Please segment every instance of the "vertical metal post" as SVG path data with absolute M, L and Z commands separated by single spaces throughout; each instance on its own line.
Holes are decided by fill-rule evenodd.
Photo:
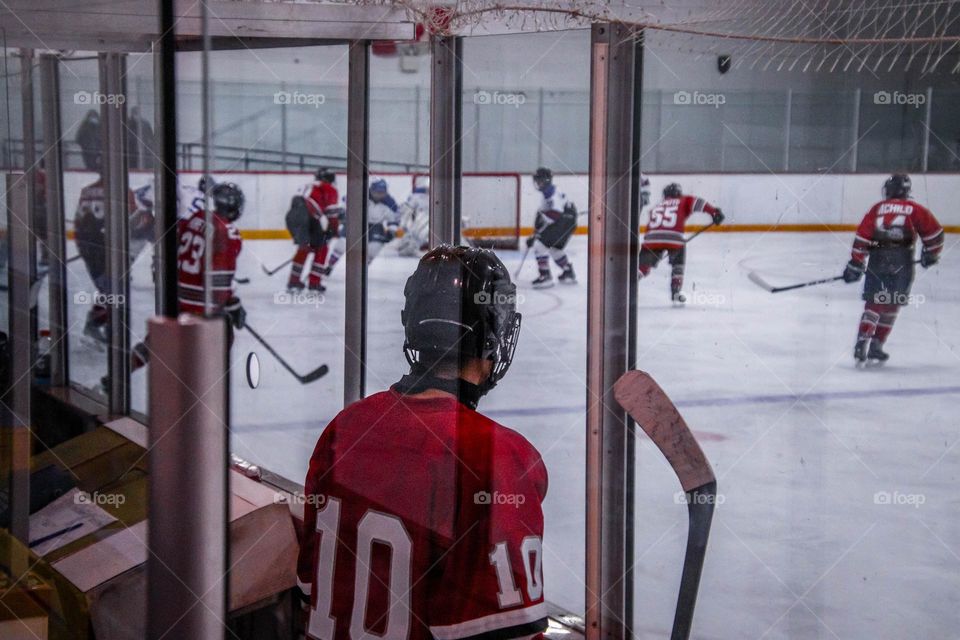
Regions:
M 792 100 L 793 92 L 792 88 L 787 88 L 786 97 L 784 136 L 783 170 L 788 172 L 790 161 L 791 130 L 792 122 Z
M 537 135 L 538 139 L 537 150 L 537 166 L 543 166 L 544 161 L 543 157 L 544 137 L 544 121 L 545 107 L 544 102 L 545 92 L 543 87 L 541 86 L 538 93 L 538 116 Z
M 858 155 L 860 120 L 861 101 L 862 95 L 861 88 L 856 88 L 854 94 L 854 103 L 852 123 L 852 140 L 850 156 L 850 171 L 856 172 L 858 165 Z
M 29 539 L 29 523 L 32 404 L 32 353 L 35 336 L 35 317 L 31 291 L 36 269 L 36 242 L 32 226 L 33 213 L 36 200 L 36 176 L 33 84 L 33 49 L 22 49 L 21 54 L 22 127 L 24 171 L 22 175 L 10 174 L 7 180 L 9 227 L 10 326 L 12 399 L 11 449 L 10 532 L 26 545 Z
M 281 170 L 286 172 L 288 167 L 288 115 L 287 104 L 284 100 L 280 105 L 281 144 Z M 281 92 L 286 91 L 286 84 L 281 81 Z
M 369 137 L 369 46 L 367 41 L 354 41 L 349 44 L 349 61 L 347 155 L 346 269 L 344 383 L 344 403 L 347 405 L 365 397 L 367 301 L 367 201 Z
M 46 195 L 46 219 L 47 237 L 45 242 L 49 260 L 48 284 L 49 304 L 49 324 L 51 343 L 50 359 L 51 385 L 55 387 L 66 386 L 68 379 L 68 354 L 66 334 L 67 319 L 66 314 L 66 247 L 63 193 L 63 177 L 59 89 L 58 56 L 51 54 L 40 55 L 40 73 L 43 129 Z
M 636 277 L 630 266 L 634 265 L 631 221 L 634 209 L 634 153 L 635 43 L 632 32 L 622 25 L 602 23 L 592 26 L 591 57 L 591 115 L 589 185 L 587 405 L 586 634 L 589 639 L 632 637 L 632 624 L 627 615 L 626 598 L 630 591 L 624 583 L 624 574 L 630 554 L 627 549 L 626 493 L 628 434 L 627 416 L 613 398 L 612 385 L 627 370 L 631 335 L 629 325 L 635 292 L 630 283 Z
M 178 248 L 177 215 L 178 188 L 177 183 L 177 146 L 175 32 L 174 0 L 158 0 L 160 38 L 155 48 L 155 93 L 157 101 L 155 122 L 160 162 L 156 172 L 157 241 L 155 245 L 157 282 L 157 312 L 169 317 L 176 317 L 178 310 L 177 282 L 178 274 L 176 257 Z
M 420 165 L 421 149 L 420 143 L 421 133 L 421 88 L 418 84 L 414 89 L 414 102 L 415 106 L 414 117 L 414 147 L 415 151 L 413 161 L 414 165 Z
M 441 244 L 454 244 L 459 241 L 460 213 L 458 206 L 460 189 L 461 167 L 461 146 L 458 134 L 460 127 L 462 99 L 461 91 L 462 61 L 457 51 L 462 49 L 462 45 L 456 37 L 433 36 L 431 40 L 432 58 L 430 119 L 430 191 L 429 228 L 431 248 Z
M 228 593 L 227 556 L 228 471 L 227 454 L 228 387 L 226 323 L 220 318 L 209 319 L 185 314 L 178 319 L 159 317 L 148 322 L 152 356 L 148 373 L 150 417 L 148 542 L 150 551 L 147 558 L 147 640 L 190 638 L 216 640 L 224 638 Z
M 630 167 L 631 193 L 631 203 L 628 223 L 629 231 L 628 261 L 627 274 L 637 274 L 639 265 L 641 207 L 640 202 L 641 180 L 643 93 L 643 62 L 644 32 L 637 32 L 634 42 L 633 113 L 633 130 Z M 625 450 L 624 507 L 625 534 L 624 545 L 625 552 L 623 577 L 624 591 L 624 621 L 628 629 L 633 629 L 634 607 L 635 494 L 636 426 L 627 414 L 627 429 Z M 637 337 L 638 333 L 637 300 L 638 278 L 628 276 L 627 360 L 629 369 L 637 368 Z
M 130 345 L 129 316 L 129 237 L 128 233 L 129 203 L 126 101 L 125 54 L 102 52 L 99 56 L 100 68 L 100 92 L 103 99 L 100 109 L 102 144 L 102 172 L 105 200 L 105 241 L 107 249 L 106 271 L 109 285 L 107 304 L 109 310 L 108 405 L 111 415 L 125 415 L 129 409 Z
M 929 86 L 926 93 L 926 101 L 924 121 L 924 127 L 922 149 L 922 171 L 927 173 L 929 165 L 930 136 L 932 129 L 932 109 L 933 87 Z

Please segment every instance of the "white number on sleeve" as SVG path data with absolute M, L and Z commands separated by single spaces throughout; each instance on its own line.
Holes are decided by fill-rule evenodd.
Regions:
M 512 568 L 506 542 L 498 542 L 489 556 L 491 565 L 495 568 L 499 585 L 498 601 L 501 608 L 515 606 L 522 603 L 522 595 L 514 583 Z M 521 542 L 521 554 L 526 580 L 526 591 L 531 602 L 537 600 L 542 596 L 543 589 L 542 570 L 542 542 L 539 536 L 528 536 Z

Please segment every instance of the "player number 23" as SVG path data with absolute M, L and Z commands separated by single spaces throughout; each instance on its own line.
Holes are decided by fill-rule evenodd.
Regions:
M 371 637 L 365 626 L 370 580 L 371 553 L 374 542 L 390 547 L 390 606 L 384 631 L 376 637 L 383 639 L 404 639 L 408 637 L 410 622 L 410 606 L 412 542 L 401 520 L 395 516 L 369 509 L 358 523 L 357 530 L 353 607 L 350 623 L 350 637 L 355 640 Z M 322 640 L 333 639 L 337 622 L 331 614 L 333 594 L 335 561 L 340 515 L 340 500 L 329 496 L 324 507 L 316 516 L 316 531 L 321 534 L 314 587 L 317 593 L 316 606 L 311 612 L 308 629 L 308 636 Z M 522 597 L 515 585 L 506 542 L 498 542 L 489 556 L 490 563 L 495 569 L 499 586 L 498 601 L 501 608 L 522 604 Z M 542 594 L 541 539 L 537 536 L 528 536 L 521 542 L 521 553 L 524 560 L 528 595 L 531 600 L 538 600 Z
M 201 234 L 188 231 L 180 235 L 180 245 L 178 250 L 179 268 L 186 273 L 193 274 L 199 273 L 201 266 L 201 262 L 205 248 L 205 238 Z

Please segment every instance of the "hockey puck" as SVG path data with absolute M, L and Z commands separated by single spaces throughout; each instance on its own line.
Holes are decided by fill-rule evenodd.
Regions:
M 252 352 L 248 354 L 246 362 L 246 376 L 248 384 L 251 389 L 255 389 L 259 386 L 260 378 L 260 364 L 256 353 Z

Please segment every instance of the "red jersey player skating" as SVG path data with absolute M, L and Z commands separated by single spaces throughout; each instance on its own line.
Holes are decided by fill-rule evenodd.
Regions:
M 857 229 L 852 251 L 852 256 L 842 276 L 847 283 L 856 282 L 866 273 L 863 295 L 865 306 L 860 322 L 854 353 L 857 365 L 868 362 L 882 363 L 889 358 L 883 347 L 892 329 L 900 308 L 909 303 L 914 273 L 914 250 L 918 238 L 923 246 L 919 263 L 926 269 L 937 263 L 944 244 L 944 230 L 933 214 L 926 208 L 910 199 L 911 181 L 906 174 L 894 174 L 883 184 L 884 199 L 871 207 Z
M 404 350 L 412 370 L 387 391 L 377 393 L 344 409 L 322 432 L 312 456 L 306 480 L 306 498 L 297 578 L 311 605 L 306 637 L 324 640 L 376 637 L 416 640 L 474 638 L 518 638 L 536 636 L 547 627 L 542 568 L 543 513 L 540 506 L 547 489 L 547 473 L 538 451 L 522 436 L 475 411 L 478 400 L 502 378 L 511 364 L 520 328 L 520 314 L 515 311 L 515 288 L 504 265 L 490 250 L 442 245 L 426 254 L 406 284 L 402 319 L 405 330 Z
M 212 307 L 206 314 L 206 253 L 208 249 L 206 229 L 206 214 L 201 208 L 186 218 L 178 219 L 178 302 L 180 311 L 199 315 L 215 315 L 227 317 L 228 322 L 228 345 L 233 343 L 233 329 L 241 329 L 245 324 L 246 313 L 235 291 L 234 279 L 238 257 L 242 248 L 242 239 L 235 223 L 243 213 L 244 195 L 237 185 L 227 182 L 215 184 L 211 193 L 211 200 L 214 207 L 210 283 L 210 300 Z M 133 347 L 131 358 L 131 370 L 137 370 L 149 362 L 149 337 Z
M 686 253 L 686 242 L 684 236 L 685 225 L 688 218 L 695 213 L 705 213 L 711 215 L 715 224 L 720 225 L 724 219 L 721 210 L 701 198 L 691 195 L 683 195 L 680 185 L 671 182 L 663 191 L 663 200 L 651 210 L 650 219 L 643 240 L 639 256 L 639 278 L 644 278 L 656 267 L 665 253 L 672 268 L 670 289 L 673 302 L 681 305 L 687 300 L 682 291 Z
M 334 171 L 328 168 L 322 167 L 317 170 L 314 182 L 304 189 L 302 197 L 308 213 L 306 223 L 299 232 L 292 230 L 297 247 L 287 285 L 288 290 L 294 291 L 303 290 L 302 274 L 307 259 L 312 253 L 313 259 L 308 279 L 309 289 L 323 292 L 322 277 L 327 274 L 326 264 L 330 239 L 336 238 L 342 210 L 335 182 L 336 177 Z

